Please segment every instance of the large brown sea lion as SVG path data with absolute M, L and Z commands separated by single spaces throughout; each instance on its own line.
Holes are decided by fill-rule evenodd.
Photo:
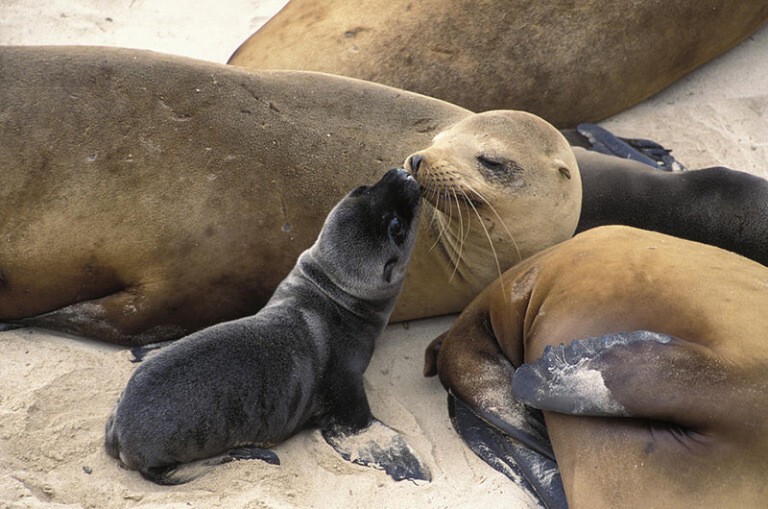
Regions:
M 118 343 L 137 344 L 178 337 L 213 323 L 255 313 L 318 234 L 324 216 L 350 189 L 378 178 L 409 155 L 431 145 L 433 136 L 444 131 L 424 159 L 450 167 L 456 185 L 445 194 L 430 193 L 409 273 L 393 316 L 398 320 L 458 312 L 505 268 L 572 235 L 578 220 L 581 189 L 576 161 L 564 137 L 548 123 L 528 113 L 505 111 L 476 115 L 441 101 L 358 80 L 306 72 L 257 72 L 137 51 L 96 48 L 3 48 L 0 54 L 0 321 L 15 320 Z M 457 148 L 447 152 L 438 140 L 451 138 Z
M 97 48 L 25 48 L 0 48 L 0 204 L 0 321 L 19 321 L 115 342 L 136 344 L 175 338 L 213 323 L 252 314 L 261 307 L 320 229 L 322 218 L 349 189 L 376 178 L 408 156 L 406 163 L 422 185 L 428 202 L 406 284 L 393 316 L 394 321 L 461 311 L 500 272 L 532 254 L 572 235 L 578 216 L 581 172 L 587 204 L 581 225 L 641 219 L 650 226 L 660 225 L 668 232 L 755 255 L 767 239 L 760 206 L 737 207 L 751 185 L 750 203 L 759 203 L 768 192 L 766 185 L 754 185 L 744 176 L 714 174 L 708 178 L 634 176 L 632 165 L 615 157 L 570 150 L 552 127 L 533 115 L 511 111 L 476 114 L 444 102 L 367 82 L 307 72 L 245 71 L 230 67 L 136 51 Z M 716 210 L 702 201 L 713 194 L 728 198 L 731 207 Z M 671 203 L 687 212 L 684 224 L 662 212 Z M 613 206 L 619 195 L 628 209 L 646 211 L 627 215 Z M 731 228 L 727 225 L 748 223 L 749 228 Z M 599 176 L 620 168 L 611 179 Z
M 768 20 L 768 4 L 763 0 L 747 0 L 735 3 L 724 0 L 683 1 L 639 0 L 560 2 L 444 0 L 394 0 L 384 3 L 377 0 L 291 0 L 283 9 L 239 47 L 228 63 L 262 69 L 296 69 L 321 71 L 378 82 L 440 98 L 478 112 L 493 109 L 520 109 L 533 112 L 561 127 L 602 119 L 636 104 L 740 42 Z
M 475 450 L 497 463 L 506 461 L 550 507 L 569 507 L 751 507 L 763 507 L 768 496 L 764 473 L 768 467 L 768 324 L 768 268 L 715 247 L 633 228 L 615 226 L 593 229 L 520 263 L 476 298 L 446 333 L 432 343 L 427 351 L 425 373 L 436 374 L 457 399 L 456 422 Z M 544 410 L 545 430 L 536 412 L 522 403 Z

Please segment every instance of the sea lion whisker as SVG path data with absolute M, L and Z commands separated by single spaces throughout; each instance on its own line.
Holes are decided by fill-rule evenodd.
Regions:
M 489 244 L 493 254 L 499 276 L 501 280 L 503 285 L 503 275 L 501 269 L 500 264 L 497 253 L 494 246 L 493 241 L 488 230 L 485 225 L 480 215 L 472 201 L 467 197 L 468 202 L 478 218 L 481 226 L 485 234 L 489 241 Z M 462 188 L 461 192 L 466 198 L 466 193 L 465 193 Z
M 450 229 L 453 222 L 453 207 L 451 207 L 449 203 L 447 203 L 448 215 L 448 220 L 446 224 L 446 233 L 450 233 Z M 450 195 L 446 189 L 448 188 L 443 184 L 439 185 L 440 192 L 445 194 L 447 200 L 449 199 Z
M 432 186 L 426 186 L 422 184 L 421 187 L 421 194 L 423 198 L 431 204 L 433 204 L 433 209 L 438 207 L 439 203 L 439 198 L 438 191 Z M 434 220 L 434 213 L 433 218 Z
M 437 229 L 438 233 L 433 244 L 430 246 L 429 251 L 432 251 L 440 242 L 443 237 L 445 227 L 443 223 L 439 218 L 439 203 L 440 193 L 436 187 L 431 189 L 435 204 L 432 209 L 432 218 L 430 222 L 430 227 L 435 223 L 437 223 L 438 227 Z M 429 201 L 432 202 L 431 198 Z
M 458 239 L 459 243 L 458 252 L 455 262 L 454 268 L 449 279 L 450 282 L 455 275 L 458 269 L 461 262 L 463 247 L 464 242 L 469 231 L 469 225 L 467 225 L 467 233 L 465 234 L 463 222 L 463 218 L 461 212 L 461 208 L 457 194 L 455 189 L 450 189 L 453 195 L 456 202 L 458 215 L 459 215 L 459 232 Z
M 494 214 L 500 223 L 512 242 L 516 252 L 518 258 L 518 262 L 522 261 L 523 259 L 518 246 L 516 240 L 502 219 L 500 215 L 490 202 L 478 191 L 473 188 L 468 184 L 465 184 L 467 188 L 480 198 L 480 200 L 484 202 Z

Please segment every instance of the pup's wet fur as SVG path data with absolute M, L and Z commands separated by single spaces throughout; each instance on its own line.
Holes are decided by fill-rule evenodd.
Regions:
M 279 461 L 275 454 L 264 449 L 289 437 L 306 425 L 317 425 L 325 438 L 346 460 L 383 469 L 395 479 L 429 480 L 430 475 L 400 435 L 373 417 L 363 388 L 363 373 L 369 364 L 375 341 L 386 324 L 400 290 L 414 243 L 419 206 L 419 185 L 402 169 L 390 170 L 377 184 L 352 191 L 331 211 L 315 244 L 301 255 L 295 267 L 277 289 L 266 307 L 254 316 L 212 326 L 180 340 L 151 355 L 135 370 L 107 424 L 105 444 L 108 452 L 128 468 L 159 484 L 176 484 L 188 481 L 211 466 L 237 459 L 257 457 L 273 464 Z

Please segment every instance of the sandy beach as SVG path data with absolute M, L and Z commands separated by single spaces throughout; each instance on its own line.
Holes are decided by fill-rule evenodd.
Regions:
M 135 472 L 121 470 L 102 448 L 104 423 L 133 368 L 128 351 L 85 340 L 27 328 L 0 334 L 0 508 L 170 508 L 206 507 L 247 508 L 312 508 L 365 507 L 388 508 L 443 507 L 528 508 L 536 505 L 507 478 L 483 463 L 459 440 L 448 419 L 445 393 L 436 378 L 426 379 L 421 376 L 424 348 L 436 336 L 448 328 L 453 316 L 390 325 L 379 342 L 365 380 L 374 415 L 403 433 L 432 471 L 432 483 L 395 482 L 382 472 L 344 462 L 314 429 L 305 431 L 274 448 L 283 464 L 275 467 L 256 461 L 229 463 L 183 486 L 163 487 L 147 482 Z M 689 168 L 723 165 L 768 178 L 768 28 L 764 28 L 732 51 L 710 63 L 649 100 L 600 124 L 622 136 L 651 138 L 674 150 L 674 155 Z M 221 0 L 214 9 L 205 0 L 62 1 L 7 0 L 0 4 L 0 45 L 65 44 L 107 45 L 148 49 L 223 63 L 242 41 L 282 7 L 284 0 Z

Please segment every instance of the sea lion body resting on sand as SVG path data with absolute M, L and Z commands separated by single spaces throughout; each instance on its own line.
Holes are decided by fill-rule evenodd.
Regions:
M 768 180 L 751 174 L 722 167 L 705 168 L 694 171 L 684 171 L 683 165 L 672 157 L 671 151 L 649 140 L 624 140 L 596 125 L 581 125 L 577 128 L 562 131 L 574 150 L 581 172 L 583 193 L 580 219 L 575 233 L 602 226 L 619 224 L 658 232 L 719 247 L 743 255 L 768 267 Z
M 319 425 L 327 441 L 348 461 L 380 467 L 396 479 L 429 479 L 429 474 L 399 434 L 372 417 L 363 385 L 363 375 L 373 352 L 375 340 L 384 329 L 406 274 L 407 264 L 415 241 L 420 197 L 418 183 L 401 168 L 389 172 L 375 185 L 354 190 L 331 211 L 315 244 L 300 256 L 296 266 L 278 288 L 269 303 L 256 315 L 212 326 L 171 344 L 145 360 L 132 375 L 106 427 L 106 448 L 128 468 L 140 471 L 142 475 L 163 485 L 189 481 L 187 464 L 207 458 L 203 467 L 248 455 L 276 462 L 276 455 L 258 448 L 277 444 L 307 424 Z
M 0 47 L 0 147 L 5 155 L 0 163 L 0 321 L 39 326 L 126 345 L 145 344 L 179 337 L 211 324 L 252 314 L 264 305 L 295 259 L 316 237 L 324 216 L 348 189 L 380 177 L 390 165 L 417 153 L 420 167 L 414 174 L 424 187 L 427 200 L 409 275 L 391 319 L 405 320 L 461 311 L 497 274 L 531 254 L 570 237 L 579 218 L 580 177 L 630 163 L 611 157 L 576 151 L 576 160 L 557 132 L 543 120 L 520 112 L 473 113 L 445 102 L 357 80 L 304 72 L 245 71 L 230 67 L 140 51 L 100 48 Z M 711 208 L 694 204 L 707 193 L 691 193 L 677 184 L 676 205 L 700 213 L 683 226 L 673 217 L 666 232 L 716 244 L 725 232 L 734 248 L 768 242 L 759 228 L 711 230 Z M 594 224 L 619 214 L 598 206 L 620 192 L 637 206 L 660 212 L 669 204 L 626 193 L 630 177 L 612 190 L 593 177 L 584 180 L 584 191 L 597 217 L 581 216 L 582 223 Z M 759 215 L 763 209 L 750 203 L 716 213 Z M 654 176 L 646 179 L 657 188 L 666 184 Z M 725 190 L 714 178 L 707 186 Z
M 737 253 L 768 266 L 768 181 L 761 177 L 723 167 L 714 167 L 682 172 L 659 171 L 635 162 L 574 148 L 580 167 L 586 169 L 581 172 L 583 191 L 582 211 L 576 233 L 600 226 L 617 224 L 637 227 L 716 246 Z
M 477 112 L 495 109 L 518 109 L 536 113 L 561 128 L 599 120 L 624 110 L 659 91 L 691 71 L 742 41 L 768 20 L 768 4 L 762 0 L 747 0 L 736 3 L 725 0 L 641 0 L 558 2 L 444 0 L 393 0 L 384 4 L 377 0 L 293 0 L 239 47 L 228 63 L 258 69 L 290 69 L 320 71 L 373 81 L 439 98 Z
M 23 322 L 117 343 L 138 345 L 178 337 L 214 323 L 252 314 L 262 307 L 299 254 L 316 238 L 324 216 L 349 189 L 380 177 L 389 166 L 430 145 L 433 136 L 464 120 L 450 135 L 495 150 L 494 156 L 526 164 L 512 186 L 502 180 L 483 182 L 478 154 L 443 154 L 443 160 L 455 165 L 454 177 L 469 176 L 477 193 L 439 201 L 440 210 L 427 202 L 409 274 L 393 315 L 396 321 L 459 311 L 502 270 L 537 251 L 571 237 L 578 220 L 581 189 L 577 165 L 566 141 L 550 124 L 521 111 L 475 114 L 446 103 L 378 85 L 340 77 L 300 72 L 249 72 L 232 67 L 137 51 L 96 48 L 0 48 L 0 145 L 5 155 L 0 162 L 0 321 L 27 319 Z M 448 224 L 464 232 L 458 243 L 444 233 Z M 460 248 L 463 263 L 456 270 L 455 249 Z M 559 171 L 561 164 L 571 172 L 568 179 Z M 496 261 L 488 238 L 493 237 Z
M 612 226 L 587 231 L 514 267 L 473 301 L 446 333 L 434 341 L 426 352 L 425 374 L 439 374 L 441 381 L 474 416 L 474 421 L 456 413 L 460 430 L 477 443 L 470 444 L 492 461 L 507 461 L 551 507 L 564 507 L 563 490 L 570 507 L 763 507 L 768 491 L 762 475 L 768 467 L 768 347 L 765 337 L 768 330 L 768 268 L 715 247 L 628 227 Z M 545 430 L 538 414 L 522 403 L 544 410 Z

